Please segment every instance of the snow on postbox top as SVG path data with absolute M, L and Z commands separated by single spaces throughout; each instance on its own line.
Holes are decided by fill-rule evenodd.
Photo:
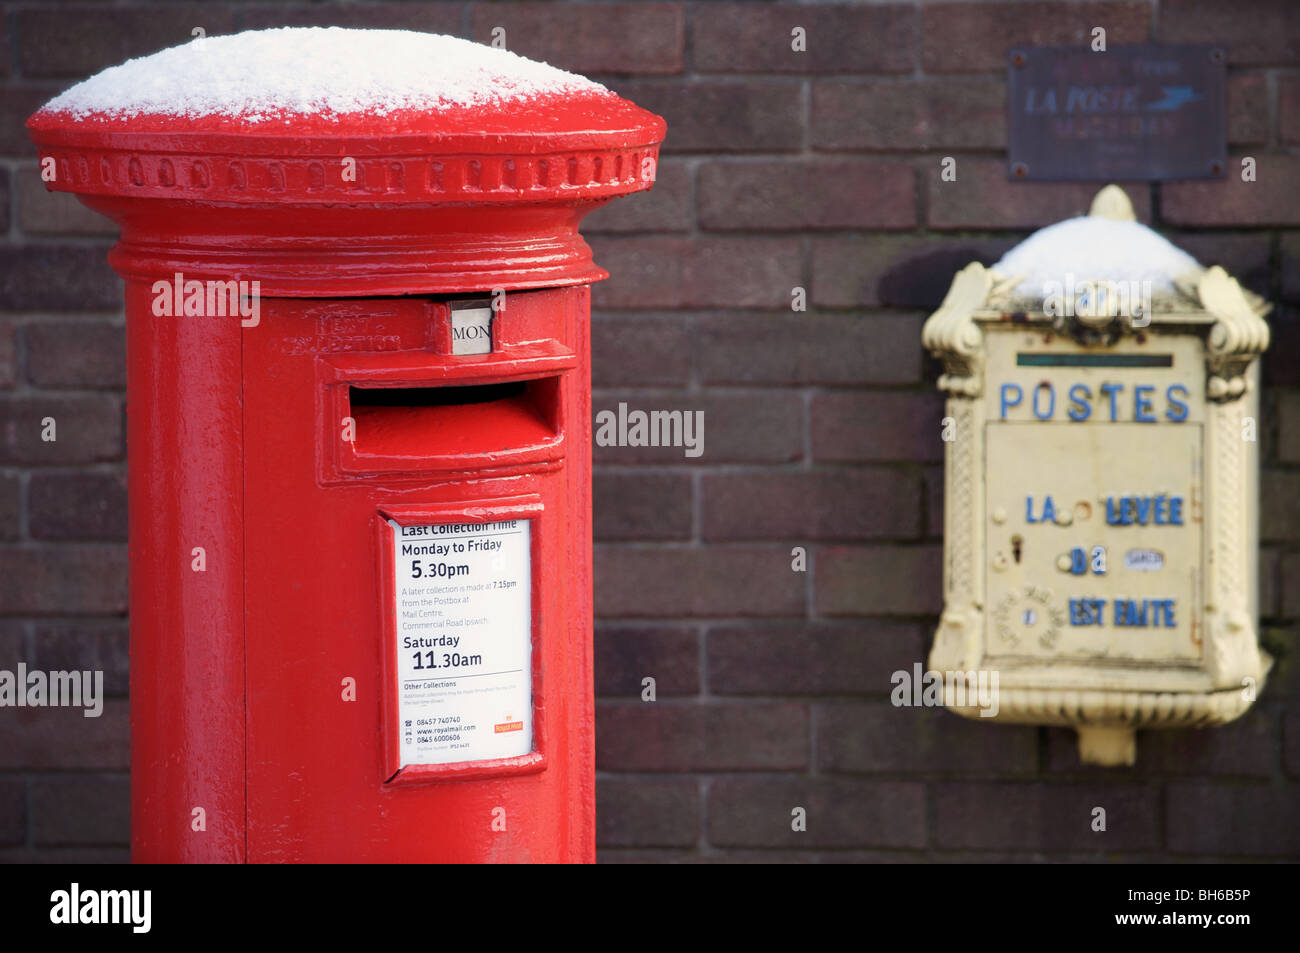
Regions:
M 302 236 L 331 235 L 350 210 L 390 210 L 383 229 L 400 237 L 403 227 L 443 234 L 444 242 L 421 253 L 434 259 L 409 266 L 446 290 L 483 287 L 488 279 L 512 288 L 603 279 L 575 228 L 582 215 L 615 196 L 647 189 L 653 184 L 665 122 L 589 79 L 498 49 L 447 36 L 401 31 L 328 28 L 284 28 L 201 38 L 100 72 L 56 97 L 27 121 L 47 188 L 77 193 L 86 204 L 119 221 L 128 246 L 132 228 L 155 214 L 156 203 L 205 203 L 204 217 L 219 235 L 230 205 L 242 207 L 262 207 L 253 241 L 282 229 L 289 209 Z M 446 235 L 471 231 L 495 235 L 476 251 L 447 247 Z M 404 291 L 399 281 L 373 284 L 370 290 Z M 129 273 L 131 264 L 119 252 L 114 265 Z M 278 286 L 272 267 L 270 284 L 293 291 L 288 275 Z M 204 230 L 190 209 L 188 231 Z M 451 263 L 456 251 L 476 260 Z
M 1140 334 L 1147 328 L 1205 334 L 1212 372 L 1207 391 L 1215 399 L 1239 396 L 1246 386 L 1241 372 L 1251 359 L 1267 347 L 1270 329 L 1263 319 L 1272 306 L 1240 285 L 1220 266 L 1207 267 L 1137 220 L 1128 197 L 1118 186 L 1108 185 L 1096 194 L 1089 213 L 1039 229 L 988 268 L 975 261 L 957 273 L 943 302 L 923 328 L 924 346 L 945 361 L 951 371 L 940 378 L 940 389 L 969 396 L 980 392 L 983 351 L 981 326 L 1048 325 L 1085 346 L 1108 346 L 1127 334 Z
M 1125 192 L 1113 184 L 1097 192 L 1088 215 L 1068 219 L 1041 229 L 1006 253 L 990 270 L 992 281 L 990 303 L 1019 304 L 1050 317 L 1077 317 L 1082 325 L 1100 326 L 1111 323 L 1116 316 L 1134 317 L 1140 327 L 1155 313 L 1183 312 L 1200 308 L 1196 287 L 1208 270 L 1194 258 L 1139 221 Z

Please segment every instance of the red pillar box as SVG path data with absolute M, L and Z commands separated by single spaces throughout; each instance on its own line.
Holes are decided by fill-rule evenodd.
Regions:
M 577 75 L 454 38 L 399 31 L 271 30 L 204 39 L 105 71 L 50 102 L 28 122 L 49 188 L 75 193 L 123 230 L 109 261 L 126 282 L 128 353 L 133 858 L 138 861 L 589 861 L 594 859 L 589 320 L 589 283 L 603 278 L 577 228 L 584 215 L 613 197 L 651 187 L 664 121 Z

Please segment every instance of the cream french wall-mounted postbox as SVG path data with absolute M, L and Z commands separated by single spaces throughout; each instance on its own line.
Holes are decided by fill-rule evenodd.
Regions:
M 990 269 L 973 262 L 956 275 L 946 298 L 924 327 L 923 342 L 945 365 L 938 387 L 947 394 L 945 428 L 944 607 L 929 660 L 932 672 L 959 674 L 943 680 L 945 705 L 968 718 L 1075 727 L 1084 763 L 1133 764 L 1137 729 L 1223 724 L 1243 714 L 1261 689 L 1272 660 L 1257 643 L 1258 360 L 1268 343 L 1267 304 L 1218 267 L 1206 268 L 1138 221 L 1123 190 L 1111 185 L 1097 194 L 1090 213 L 1037 231 Z M 996 704 L 961 695 L 961 673 L 996 673 Z

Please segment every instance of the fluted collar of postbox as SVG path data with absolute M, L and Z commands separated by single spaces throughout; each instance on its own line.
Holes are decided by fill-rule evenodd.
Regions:
M 509 52 L 448 36 L 403 31 L 285 28 L 206 37 L 104 70 L 51 100 L 27 122 L 42 157 L 57 164 L 47 183 L 54 189 L 81 193 L 230 202 L 531 202 L 555 198 L 595 200 L 650 187 L 665 122 L 591 80 Z
M 418 293 L 573 284 L 604 278 L 577 230 L 582 215 L 615 197 L 652 187 L 665 121 L 588 79 L 499 49 L 447 36 L 402 31 L 288 28 L 207 37 L 105 70 L 54 98 L 28 120 L 46 187 L 77 194 L 84 203 L 118 221 L 123 234 L 109 261 L 124 276 L 146 278 L 172 268 L 226 278 L 234 270 L 262 279 L 263 294 Z

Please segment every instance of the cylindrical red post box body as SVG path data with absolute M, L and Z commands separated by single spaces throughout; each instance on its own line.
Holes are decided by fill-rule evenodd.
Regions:
M 599 87 L 500 95 L 485 102 L 326 117 L 309 111 L 256 119 L 225 115 L 83 114 L 52 104 L 28 121 L 50 187 L 75 193 L 123 229 L 109 260 L 126 281 L 131 590 L 132 841 L 135 861 L 588 861 L 594 859 L 589 316 L 589 283 L 602 277 L 576 227 L 584 214 L 611 198 L 651 186 L 664 122 Z

